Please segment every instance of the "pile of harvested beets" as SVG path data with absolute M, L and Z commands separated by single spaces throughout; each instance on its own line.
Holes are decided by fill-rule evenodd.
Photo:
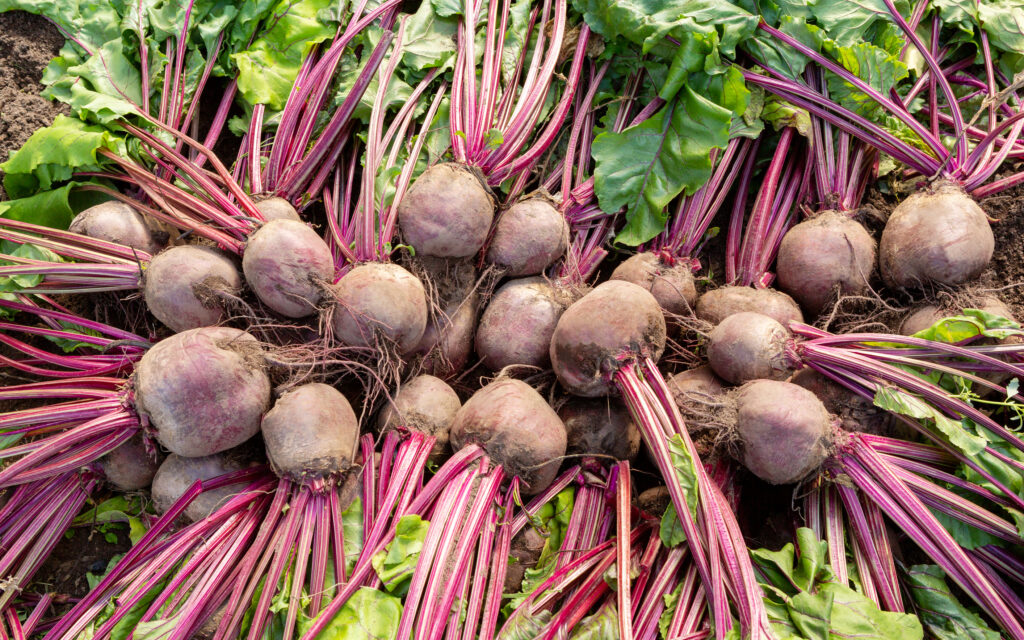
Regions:
M 0 208 L 0 639 L 507 640 L 520 639 L 1024 639 L 1024 332 L 1014 319 L 1016 274 L 991 268 L 997 236 L 1021 238 L 1005 221 L 1024 185 L 1024 6 L 1013 0 L 165 0 L 71 2 L 0 0 L 0 8 L 44 15 L 67 40 L 43 74 L 44 96 L 67 107 L 1 163 L 7 199 Z M 105 534 L 124 543 L 79 593 L 56 590 L 47 559 L 78 538 Z

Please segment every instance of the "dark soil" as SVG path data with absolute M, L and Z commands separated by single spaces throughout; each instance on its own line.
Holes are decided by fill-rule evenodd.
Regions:
M 0 162 L 7 160 L 10 152 L 19 148 L 37 128 L 48 126 L 58 113 L 68 113 L 68 106 L 47 100 L 39 95 L 43 88 L 39 81 L 46 66 L 63 45 L 64 39 L 54 26 L 41 17 L 21 12 L 0 14 Z M 6 199 L 6 194 L 0 186 L 0 200 Z
M 989 198 L 982 202 L 983 208 L 990 217 L 997 219 L 992 225 L 995 238 L 995 253 L 991 263 L 978 283 L 985 289 L 990 290 L 1007 303 L 1018 321 L 1024 320 L 1024 184 L 1003 193 Z

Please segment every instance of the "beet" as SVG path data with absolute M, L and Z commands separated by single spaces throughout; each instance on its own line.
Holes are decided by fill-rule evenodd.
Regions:
M 154 448 L 147 449 L 143 434 L 138 433 L 129 440 L 102 458 L 99 462 L 107 481 L 119 490 L 124 491 L 136 491 L 150 486 L 160 464 L 160 460 Z
M 382 432 L 389 429 L 402 427 L 434 437 L 435 441 L 430 457 L 433 462 L 440 462 L 448 453 L 451 427 L 457 413 L 461 407 L 461 401 L 453 389 L 441 379 L 430 375 L 420 375 L 405 383 L 399 388 L 392 401 L 380 411 L 377 422 L 378 429 Z
M 697 293 L 692 270 L 688 264 L 681 263 L 673 265 L 666 264 L 658 254 L 647 252 L 636 254 L 618 265 L 610 276 L 610 280 L 625 280 L 649 290 L 667 314 L 682 316 L 690 316 L 697 300 Z
M 480 301 L 480 296 L 477 291 L 477 271 L 469 261 L 438 258 L 419 257 L 412 267 L 428 291 L 429 313 L 427 324 L 422 337 L 413 353 L 419 356 L 419 371 L 443 378 L 448 378 L 462 371 L 472 354 Z
M 666 322 L 660 306 L 651 293 L 639 286 L 625 281 L 608 281 L 601 284 L 567 309 L 559 320 L 551 340 L 550 355 L 553 368 L 559 381 L 570 393 L 586 397 L 608 396 L 615 388 L 612 376 L 626 358 L 649 358 L 656 362 L 663 355 L 666 339 Z
M 796 482 L 815 472 L 828 457 L 832 438 L 832 420 L 823 404 L 811 391 L 791 383 L 769 380 L 757 380 L 746 384 L 738 390 L 736 397 L 737 414 L 736 429 L 743 443 L 743 463 L 745 467 L 766 482 L 773 484 L 788 484 Z
M 163 513 L 170 509 L 174 504 L 192 485 L 197 480 L 208 480 L 243 468 L 243 464 L 233 457 L 222 454 L 192 458 L 171 454 L 161 464 L 152 481 L 152 499 L 158 512 Z M 207 517 L 239 491 L 240 485 L 228 486 L 201 492 L 185 509 L 184 514 L 190 521 L 197 521 Z
M 274 470 L 279 476 L 300 482 L 327 477 L 346 471 L 350 467 L 359 436 L 358 420 L 349 402 L 342 393 L 327 384 L 310 383 L 295 387 L 282 395 L 274 404 L 273 408 L 263 416 L 261 428 L 269 459 Z
M 457 163 L 442 163 L 430 167 L 413 182 L 398 206 L 398 219 L 404 241 L 412 246 L 419 255 L 442 257 L 468 257 L 480 251 L 488 235 L 494 217 L 494 201 L 482 177 L 471 169 Z
M 556 288 L 543 278 L 533 277 L 509 281 L 496 291 L 482 314 L 475 338 L 475 349 L 486 367 L 496 371 L 511 365 L 526 365 L 544 368 L 549 366 L 549 349 L 552 335 L 559 319 L 567 306 L 571 295 L 568 291 Z
M 832 299 L 837 286 L 840 295 L 862 295 L 870 291 L 869 280 L 874 270 L 876 258 L 876 243 L 860 223 L 842 212 L 826 211 L 800 223 L 789 230 L 783 238 L 778 253 L 776 270 L 779 288 L 789 294 L 811 315 L 818 315 Z
M 549 198 L 539 196 L 520 200 L 503 212 L 498 219 L 486 253 L 487 261 L 503 269 L 504 275 L 514 277 L 536 275 L 541 273 L 565 253 L 568 246 L 569 227 L 563 215 Z
M 152 254 L 158 253 L 166 243 L 166 238 L 161 238 L 162 233 L 154 233 L 144 216 L 127 204 L 118 200 L 112 200 L 95 205 L 84 210 L 75 216 L 68 228 L 69 231 L 90 237 L 120 244 Z
M 880 245 L 880 270 L 886 283 L 898 287 L 919 287 L 934 283 L 952 285 L 978 278 L 990 261 L 994 250 L 994 237 L 986 215 L 976 202 L 957 185 L 947 182 L 937 182 L 931 189 L 915 193 L 902 202 L 893 210 L 882 233 Z
M 241 444 L 259 432 L 261 417 L 270 405 L 270 381 L 263 368 L 261 347 L 253 336 L 237 329 L 221 327 L 195 329 L 176 334 L 157 343 L 140 359 L 134 375 L 135 405 L 140 414 L 149 419 L 161 444 L 173 453 L 190 457 L 210 455 Z
M 242 278 L 233 259 L 217 249 L 201 246 L 185 245 L 172 247 L 156 255 L 145 270 L 143 276 L 143 292 L 149 311 L 161 322 L 176 332 L 216 325 L 224 321 L 228 315 L 217 297 L 218 292 L 235 297 L 242 288 Z
M 665 381 L 673 396 L 674 401 L 682 409 L 692 404 L 714 402 L 725 390 L 725 382 L 715 374 L 714 370 L 708 365 L 704 365 L 672 375 Z
M 273 196 L 259 201 L 255 203 L 255 207 L 263 216 L 266 221 L 279 220 L 291 220 L 301 222 L 301 218 L 295 207 L 285 199 L 277 196 Z
M 656 517 L 661 517 L 665 512 L 671 502 L 671 496 L 667 486 L 657 486 L 648 489 L 639 494 L 635 501 L 636 507 L 649 515 Z
M 619 460 L 634 460 L 638 454 L 641 442 L 641 435 L 628 410 L 620 401 L 610 398 L 598 398 L 594 399 L 572 398 L 558 409 L 558 414 L 565 425 L 567 432 L 567 453 L 574 454 L 610 456 Z
M 273 311 L 290 318 L 299 318 L 311 315 L 317 311 L 324 295 L 326 285 L 334 279 L 334 258 L 328 245 L 312 228 L 302 222 L 286 219 L 278 219 L 266 223 L 250 236 L 243 252 L 242 266 L 246 281 L 262 302 Z
M 336 300 L 333 321 L 335 337 L 343 343 L 353 346 L 377 346 L 378 335 L 396 345 L 400 353 L 407 353 L 418 345 L 426 328 L 427 318 L 426 292 L 420 280 L 401 266 L 390 263 L 366 263 L 355 267 L 341 278 L 333 290 Z
M 788 326 L 790 322 L 803 322 L 804 318 L 799 306 L 789 295 L 773 289 L 756 289 L 744 286 L 728 286 L 708 291 L 698 298 L 696 306 L 696 317 L 716 325 L 730 315 L 742 312 L 757 312 L 773 318 L 784 326 Z
M 421 356 L 420 362 L 421 370 L 428 374 L 435 375 L 442 378 L 448 378 L 462 371 L 466 365 L 473 350 L 473 345 L 477 327 L 477 316 L 479 308 L 479 295 L 473 290 L 462 301 L 453 301 L 447 304 L 428 321 L 422 337 L 414 352 Z
M 507 477 L 518 476 L 525 485 L 522 492 L 526 495 L 535 495 L 548 487 L 556 476 L 567 446 L 566 428 L 555 412 L 538 392 L 522 381 L 508 378 L 501 378 L 475 392 L 457 413 L 450 432 L 452 448 L 455 452 L 472 443 L 483 447 L 494 462 L 503 466 Z
M 728 382 L 739 384 L 757 379 L 783 380 L 791 374 L 790 362 L 786 355 L 786 349 L 791 337 L 787 329 L 770 317 L 755 312 L 744 312 L 727 316 L 709 335 L 708 360 L 715 373 Z

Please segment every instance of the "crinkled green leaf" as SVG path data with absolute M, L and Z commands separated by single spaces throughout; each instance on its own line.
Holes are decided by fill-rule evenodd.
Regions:
M 964 309 L 963 314 L 944 318 L 928 328 L 914 334 L 914 337 L 951 344 L 975 338 L 982 337 L 1001 339 L 1015 335 L 1024 335 L 1019 324 L 1012 320 L 977 309 Z
M 797 531 L 797 545 L 788 544 L 778 551 L 759 549 L 751 552 L 752 559 L 759 568 L 758 577 L 764 591 L 769 621 L 778 637 L 787 639 L 834 640 L 853 638 L 880 640 L 920 640 L 923 636 L 921 625 L 913 615 L 881 611 L 874 602 L 846 585 L 838 582 L 827 563 L 827 542 L 819 540 L 811 529 L 802 528 Z
M 334 36 L 337 25 L 319 21 L 318 12 L 332 5 L 333 0 L 281 0 L 274 8 L 274 26 L 261 34 L 249 49 L 235 53 L 231 57 L 238 68 L 238 90 L 249 104 L 265 104 L 271 110 L 279 111 L 283 108 L 305 56 L 313 46 Z
M 948 587 L 943 570 L 936 565 L 913 565 L 907 572 L 907 581 L 915 603 L 920 620 L 928 631 L 929 635 L 937 640 L 997 640 L 1002 636 L 996 631 L 992 630 L 982 618 L 961 604 Z
M 665 45 L 668 50 L 673 50 L 664 42 L 668 35 L 679 41 L 689 32 L 708 34 L 716 31 L 722 53 L 730 57 L 734 55 L 737 44 L 754 32 L 757 24 L 757 16 L 726 0 L 574 0 L 573 5 L 583 14 L 589 26 L 607 39 L 620 37 L 642 46 L 644 53 L 649 52 L 659 45 Z
M 77 40 L 91 48 L 96 48 L 107 42 L 120 36 L 119 29 L 120 20 L 113 3 L 102 0 L 0 0 L 0 13 L 13 10 L 20 10 L 47 17 L 57 25 L 66 33 L 73 34 Z
M 453 61 L 456 49 L 455 38 L 458 23 L 455 18 L 445 18 L 438 15 L 430 2 L 422 2 L 416 12 L 406 21 L 404 37 L 402 44 L 402 62 L 405 66 L 418 70 L 446 66 Z
M 445 17 L 459 16 L 463 15 L 463 4 L 462 0 L 430 0 L 431 5 L 438 16 Z
M 949 443 L 968 455 L 973 456 L 984 450 L 986 443 L 985 439 L 967 431 L 961 422 L 951 419 L 925 401 L 902 390 L 892 387 L 878 387 L 873 402 L 879 408 L 920 420 L 924 420 L 934 425 Z
M 890 89 L 908 76 L 907 66 L 899 57 L 898 52 L 892 53 L 870 43 L 861 42 L 845 47 L 836 46 L 832 40 L 826 40 L 822 49 L 844 68 L 866 82 L 869 86 L 882 95 L 888 95 Z M 830 98 L 850 110 L 865 116 L 872 116 L 881 110 L 877 102 L 866 93 L 845 80 L 833 74 L 828 74 L 827 79 Z
M 22 198 L 53 188 L 56 184 L 71 179 L 73 171 L 100 170 L 100 161 L 97 155 L 100 148 L 122 153 L 124 146 L 123 141 L 102 127 L 86 124 L 77 119 L 58 115 L 50 126 L 36 130 L 19 150 L 13 152 L 8 160 L 0 165 L 0 169 L 5 173 L 4 186 L 11 198 Z
M 812 6 L 813 14 L 819 24 L 843 47 L 871 40 L 865 37 L 871 28 L 880 23 L 888 23 L 893 20 L 883 0 L 816 0 Z M 894 5 L 902 16 L 910 17 L 910 6 L 908 0 L 895 0 Z
M 930 5 L 942 18 L 943 25 L 947 27 L 955 27 L 973 36 L 974 32 L 974 27 L 978 22 L 978 3 L 973 0 L 930 0 Z
M 978 4 L 978 17 L 982 27 L 988 35 L 990 44 L 996 50 L 1019 54 L 1024 52 L 1024 8 L 1018 0 L 986 0 Z
M 497 640 L 535 640 L 542 635 L 542 631 L 551 618 L 551 610 L 543 610 L 532 616 L 523 614 L 517 615 L 510 619 L 509 624 L 505 625 L 497 636 Z
M 339 612 L 316 638 L 320 640 L 396 640 L 399 622 L 402 614 L 402 604 L 398 598 L 374 589 L 362 587 L 346 602 Z
M 662 640 L 667 640 L 668 634 L 683 587 L 683 583 L 681 581 L 672 592 L 663 595 L 663 600 L 665 605 L 665 609 L 659 619 L 659 635 Z
M 761 117 L 764 122 L 771 125 L 777 131 L 791 126 L 802 136 L 809 137 L 811 124 L 810 114 L 805 110 L 794 105 L 769 93 L 765 100 L 764 106 L 761 112 Z
M 668 448 L 676 478 L 683 490 L 683 494 L 692 518 L 696 518 L 697 508 L 699 497 L 699 492 L 697 480 L 697 471 L 695 465 L 699 463 L 691 455 L 681 435 L 677 434 L 668 439 Z
M 697 93 L 689 87 L 684 87 L 675 100 L 647 120 L 620 133 L 604 132 L 594 140 L 592 151 L 595 162 L 595 192 L 602 210 L 610 214 L 626 207 L 626 224 L 616 237 L 616 242 L 633 247 L 647 241 L 663 230 L 667 217 L 666 206 L 683 191 L 690 195 L 708 180 L 712 170 L 710 155 L 712 148 L 723 149 L 728 142 L 732 112 Z
M 396 527 L 394 539 L 381 551 L 375 555 L 370 562 L 387 591 L 401 597 L 406 594 L 428 531 L 429 522 L 416 515 L 408 515 L 401 518 Z

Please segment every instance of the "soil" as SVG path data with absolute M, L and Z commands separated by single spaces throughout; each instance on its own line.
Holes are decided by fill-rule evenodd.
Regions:
M 981 203 L 986 213 L 997 221 L 992 224 L 995 240 L 995 252 L 991 263 L 979 281 L 981 287 L 991 291 L 1007 303 L 1018 321 L 1024 320 L 1024 185 L 1020 185 L 1004 193 L 988 198 Z
M 50 101 L 40 96 L 43 86 L 39 81 L 46 66 L 59 51 L 65 39 L 53 25 L 41 17 L 21 12 L 0 13 L 0 162 L 6 161 L 10 152 L 19 148 L 36 129 L 50 125 L 57 114 L 69 112 L 67 105 Z M 0 186 L 0 200 L 6 199 L 6 194 Z

